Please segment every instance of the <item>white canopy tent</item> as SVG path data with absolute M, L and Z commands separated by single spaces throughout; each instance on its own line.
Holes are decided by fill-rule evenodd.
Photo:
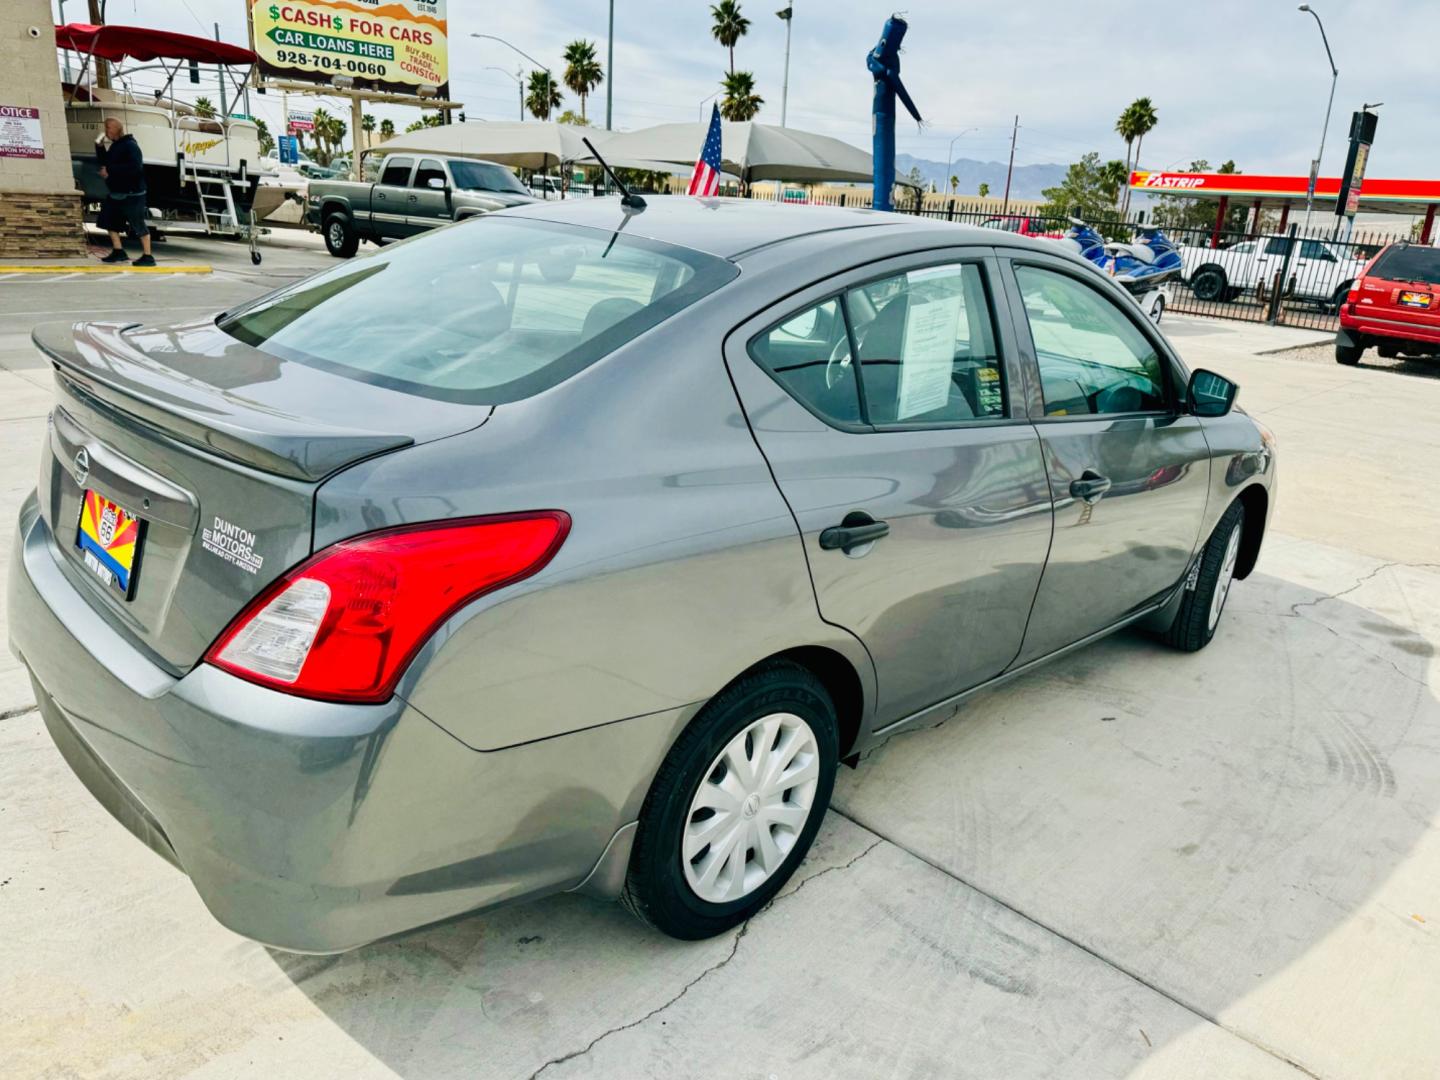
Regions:
M 482 159 L 514 167 L 543 171 L 588 157 L 590 153 L 581 140 L 588 137 L 603 155 L 606 132 L 555 122 L 511 122 L 472 122 L 420 129 L 397 135 L 374 148 L 376 153 L 426 153 Z
M 800 182 L 865 182 L 873 179 L 872 155 L 838 139 L 792 128 L 749 122 L 722 122 L 722 170 L 748 182 L 763 180 L 784 180 Z M 619 159 L 624 161 L 645 160 L 693 166 L 709 130 L 706 123 L 671 123 L 627 133 L 614 133 L 596 146 L 612 165 Z

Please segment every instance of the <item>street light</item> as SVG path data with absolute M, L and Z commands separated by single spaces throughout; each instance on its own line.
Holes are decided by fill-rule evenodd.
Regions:
M 723 88 L 703 98 L 698 104 L 697 109 L 697 116 L 700 122 L 704 122 L 703 105 L 711 101 L 720 94 L 724 92 Z
M 554 77 L 550 68 L 503 38 L 493 35 L 471 32 L 470 37 L 491 40 L 504 45 L 531 63 L 543 70 L 551 85 L 555 85 Z M 523 85 L 522 88 L 522 114 L 521 118 L 523 122 Z
M 523 69 L 517 68 L 517 74 L 512 74 L 506 69 L 496 66 L 486 65 L 480 70 L 491 70 L 499 72 L 516 82 L 519 90 L 519 121 L 524 122 L 524 92 Z
M 786 23 L 786 40 L 784 70 L 782 86 L 781 127 L 786 127 L 788 104 L 788 79 L 790 62 L 791 32 L 793 21 L 793 2 L 775 14 Z
M 1332 72 L 1332 83 L 1326 110 L 1319 152 L 1311 172 L 1310 181 L 1307 188 L 1306 229 L 1310 227 L 1313 208 L 1314 192 L 1323 155 L 1336 84 L 1338 80 L 1338 70 L 1335 65 L 1323 24 L 1317 12 L 1308 4 L 1299 4 L 1298 11 L 1313 15 L 1320 30 L 1327 56 Z
M 966 134 L 974 132 L 980 129 L 973 127 L 964 130 L 951 139 L 947 153 L 947 167 L 946 174 L 942 181 L 949 186 L 953 168 L 953 151 L 955 142 Z

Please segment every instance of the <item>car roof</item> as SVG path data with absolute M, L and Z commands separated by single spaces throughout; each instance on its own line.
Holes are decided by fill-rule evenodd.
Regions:
M 524 217 L 624 233 L 705 252 L 733 261 L 748 252 L 814 234 L 880 227 L 940 235 L 945 243 L 1017 246 L 1031 246 L 1034 242 L 1004 232 L 898 213 L 855 208 L 789 204 L 737 198 L 696 198 L 684 196 L 647 196 L 645 209 L 628 213 L 616 197 L 586 198 L 541 201 L 502 211 L 506 217 Z

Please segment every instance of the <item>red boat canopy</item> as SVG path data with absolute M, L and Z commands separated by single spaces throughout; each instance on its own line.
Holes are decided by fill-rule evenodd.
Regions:
M 258 58 L 254 52 L 246 48 L 190 35 L 144 28 L 115 25 L 95 25 L 76 23 L 55 27 L 57 47 L 114 61 L 130 58 L 147 61 L 163 58 L 214 64 L 254 64 Z

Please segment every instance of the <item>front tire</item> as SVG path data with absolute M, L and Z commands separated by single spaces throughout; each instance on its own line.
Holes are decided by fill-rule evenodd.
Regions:
M 1203 550 L 1195 587 L 1187 591 L 1173 622 L 1163 636 L 1167 644 L 1186 652 L 1194 652 L 1203 648 L 1212 640 L 1233 582 L 1243 530 L 1244 507 L 1238 501 L 1232 503 L 1220 520 Z
M 829 805 L 838 759 L 838 729 L 835 707 L 823 685 L 810 671 L 788 661 L 772 661 L 750 673 L 712 699 L 675 743 L 657 773 L 642 809 L 621 902 L 639 918 L 667 935 L 688 941 L 718 935 L 746 921 L 774 898 L 806 855 Z
M 343 214 L 332 214 L 326 221 L 324 227 L 324 237 L 326 246 L 331 255 L 340 258 L 351 258 L 356 254 L 359 244 L 359 237 L 352 224 Z

